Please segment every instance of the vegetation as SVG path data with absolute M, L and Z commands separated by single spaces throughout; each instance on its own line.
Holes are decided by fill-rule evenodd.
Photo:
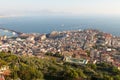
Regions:
M 42 59 L 35 57 L 31 57 L 19 56 L 14 54 L 8 53 L 0 53 L 0 66 L 4 65 L 8 65 L 10 67 L 10 71 L 11 71 L 10 75 L 6 76 L 5 75 L 6 80 L 12 80 L 10 79 L 17 80 L 19 79 L 24 80 L 120 80 L 120 71 L 115 67 L 111 65 L 106 63 L 94 64 L 80 65 L 65 63 L 61 61 L 59 63 L 56 57 L 52 57 L 48 56 L 43 59 Z M 61 65 L 61 62 L 63 63 Z

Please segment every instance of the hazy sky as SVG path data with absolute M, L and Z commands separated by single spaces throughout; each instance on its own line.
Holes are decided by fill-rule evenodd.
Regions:
M 120 15 L 120 0 L 0 0 L 0 16 L 14 16 L 31 15 L 84 15 L 82 14 L 87 15 Z

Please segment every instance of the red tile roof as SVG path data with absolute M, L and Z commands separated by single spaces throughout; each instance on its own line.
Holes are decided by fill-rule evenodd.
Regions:
M 2 78 L 0 78 L 0 80 L 5 80 Z

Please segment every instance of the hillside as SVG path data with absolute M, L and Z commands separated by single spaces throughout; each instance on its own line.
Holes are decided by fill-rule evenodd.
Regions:
M 112 65 L 106 63 L 92 64 L 82 65 L 72 64 L 64 62 L 57 57 L 47 56 L 45 58 L 41 59 L 36 57 L 32 57 L 20 56 L 10 53 L 6 53 L 2 52 L 0 54 L 0 67 L 5 66 L 9 66 L 9 75 L 4 75 L 5 79 L 8 80 L 26 80 L 120 80 L 120 72 L 117 68 L 112 66 Z

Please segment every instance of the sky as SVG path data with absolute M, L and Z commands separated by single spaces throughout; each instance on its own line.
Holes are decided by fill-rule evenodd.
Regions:
M 30 15 L 29 16 L 33 15 L 33 16 L 37 15 L 41 16 L 39 15 L 71 15 L 69 16 L 74 15 L 72 16 L 77 15 L 114 15 L 112 16 L 120 15 L 120 0 L 0 0 L 0 14 L 1 18 L 3 16 L 26 16 Z

